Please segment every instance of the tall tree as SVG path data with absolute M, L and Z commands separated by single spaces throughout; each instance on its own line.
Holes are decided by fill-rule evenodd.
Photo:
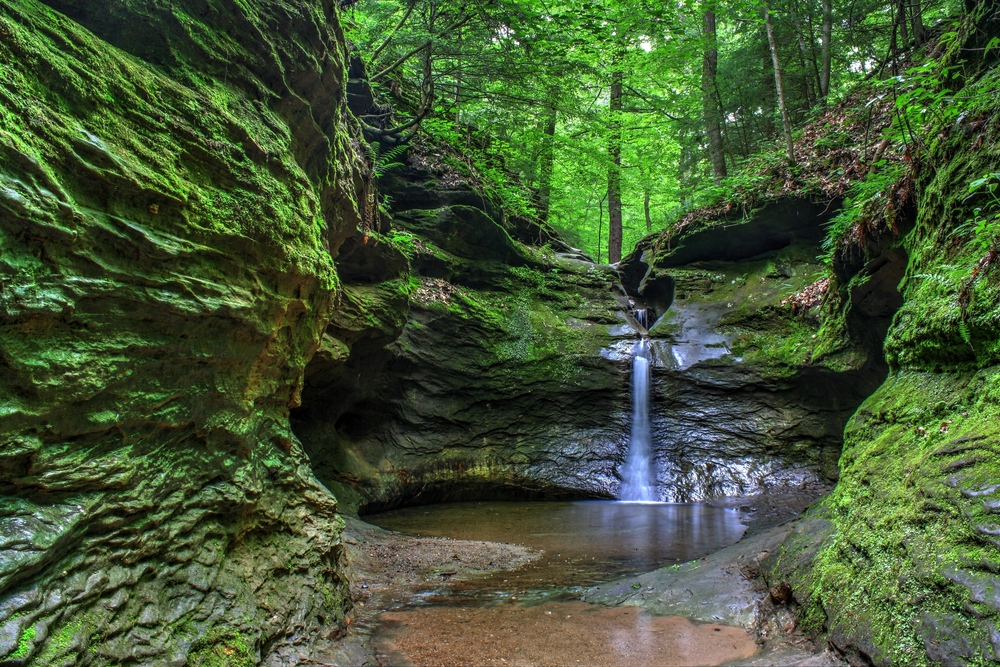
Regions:
M 807 45 L 805 31 L 796 6 L 798 0 L 790 0 L 788 7 L 789 14 L 799 48 L 800 58 L 800 63 L 802 70 L 803 89 L 809 103 L 812 104 L 814 94 L 818 95 L 819 89 L 818 84 L 819 74 L 817 65 L 813 57 L 814 53 Z M 810 75 L 811 73 L 816 75 L 814 80 Z M 814 91 L 813 84 L 817 84 Z M 810 65 L 813 70 L 810 74 Z
M 832 53 L 832 33 L 833 23 L 832 0 L 822 0 L 821 55 L 820 82 L 820 97 L 824 102 L 829 95 L 830 85 Z
M 926 31 L 923 22 L 921 0 L 912 0 L 910 5 L 911 15 L 911 29 L 915 45 L 922 45 L 926 40 Z
M 727 175 L 721 124 L 721 113 L 717 100 L 717 79 L 718 56 L 716 18 L 713 2 L 707 2 L 704 7 L 703 18 L 703 37 L 705 44 L 702 62 L 702 96 L 703 118 L 708 139 L 709 155 L 715 183 L 719 184 Z
M 538 215 L 541 220 L 547 221 L 551 202 L 551 195 L 554 158 L 554 140 L 558 115 L 557 104 L 559 96 L 558 89 L 554 88 L 550 89 L 548 104 L 543 118 L 542 135 L 542 143 L 539 155 L 539 200 Z
M 617 263 L 621 258 L 623 229 L 622 212 L 621 168 L 623 89 L 623 72 L 617 68 L 611 75 L 609 109 L 610 115 L 608 149 L 609 156 L 608 177 L 608 204 L 609 220 L 608 247 L 609 263 Z
M 763 4 L 765 24 L 773 65 L 776 92 L 783 125 L 783 132 L 786 144 L 787 158 L 790 163 L 795 163 L 794 147 L 791 130 L 791 124 L 785 94 L 783 76 L 777 45 L 768 4 Z

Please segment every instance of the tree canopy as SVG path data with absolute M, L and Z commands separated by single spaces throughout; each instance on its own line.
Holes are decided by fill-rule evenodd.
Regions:
M 504 192 L 525 213 L 545 220 L 598 261 L 615 261 L 641 237 L 661 228 L 725 181 L 750 155 L 765 149 L 781 149 L 792 164 L 796 163 L 791 128 L 843 96 L 862 79 L 892 75 L 899 53 L 924 41 L 941 17 L 961 11 L 961 4 L 943 0 L 709 0 L 657 4 L 646 0 L 596 0 L 556 3 L 546 0 L 360 0 L 345 11 L 348 36 L 384 103 L 362 118 L 370 133 L 389 145 L 411 142 L 421 131 L 473 153 L 494 170 L 492 177 L 501 191 L 512 176 L 535 190 L 531 200 Z

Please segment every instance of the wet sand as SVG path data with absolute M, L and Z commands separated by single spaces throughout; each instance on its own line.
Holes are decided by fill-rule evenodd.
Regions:
M 401 598 L 411 595 L 415 589 L 431 587 L 458 579 L 481 576 L 485 574 L 519 569 L 541 557 L 542 553 L 522 545 L 476 540 L 451 539 L 446 537 L 418 536 L 383 529 L 352 517 L 345 517 L 347 526 L 343 536 L 349 562 L 352 597 L 355 601 L 365 602 L 374 595 L 384 593 Z
M 532 607 L 510 603 L 487 607 L 432 607 L 408 611 L 385 612 L 381 616 L 384 628 L 374 639 L 380 665 L 442 667 L 474 665 L 533 666 L 542 665 L 612 667 L 715 665 L 751 657 L 757 649 L 754 637 L 744 629 L 712 624 L 696 624 L 682 617 L 650 615 L 636 608 L 595 606 L 582 602 L 552 602 Z

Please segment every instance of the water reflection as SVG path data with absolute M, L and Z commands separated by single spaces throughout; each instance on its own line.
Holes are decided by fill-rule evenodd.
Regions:
M 556 591 L 586 586 L 621 575 L 645 571 L 699 557 L 711 551 L 738 541 L 745 529 L 737 512 L 707 506 L 702 504 L 624 503 L 612 501 L 580 501 L 576 502 L 475 502 L 409 508 L 366 517 L 368 521 L 384 528 L 423 535 L 524 544 L 545 551 L 542 559 L 516 572 L 499 573 L 468 587 L 460 583 L 449 589 L 449 595 L 481 595 L 485 585 L 495 596 L 514 591 L 546 597 Z

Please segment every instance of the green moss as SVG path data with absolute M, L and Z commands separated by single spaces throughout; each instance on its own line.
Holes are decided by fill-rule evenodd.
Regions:
M 730 346 L 731 354 L 742 358 L 744 363 L 777 369 L 794 369 L 810 362 L 813 357 L 817 337 L 818 323 L 813 319 L 799 319 L 784 311 L 764 311 L 751 316 L 729 321 L 727 329 L 736 334 Z
M 925 664 L 918 621 L 928 612 L 964 616 L 970 593 L 942 574 L 994 558 L 993 549 L 975 539 L 974 527 L 962 519 L 964 505 L 958 489 L 947 483 L 946 467 L 960 460 L 977 460 L 964 467 L 962 487 L 975 486 L 999 478 L 1000 466 L 987 441 L 973 440 L 964 448 L 948 444 L 995 431 L 994 424 L 1000 413 L 996 395 L 1000 374 L 993 371 L 972 376 L 899 372 L 865 403 L 849 427 L 842 462 L 842 476 L 836 490 L 825 502 L 837 527 L 837 537 L 813 564 L 818 576 L 812 592 L 813 604 L 802 613 L 814 628 L 820 617 L 817 603 L 831 616 L 831 623 L 871 634 L 875 644 L 898 664 Z M 984 610 L 989 617 L 996 617 L 997 610 Z M 964 510 L 976 512 L 977 501 Z M 975 452 L 990 452 L 989 459 Z
M 8 564 L 12 583 L 3 605 L 24 605 L 12 592 L 26 575 L 46 601 L 50 635 L 42 642 L 27 629 L 19 639 L 18 656 L 41 644 L 38 665 L 65 662 L 73 636 L 92 637 L 95 662 L 126 663 L 144 634 L 131 632 L 138 619 L 134 609 L 111 612 L 99 597 L 109 569 L 134 565 L 135 559 L 108 561 L 107 539 L 140 539 L 143 564 L 194 561 L 208 529 L 225 536 L 220 552 L 250 573 L 259 556 L 233 540 L 250 532 L 281 532 L 297 563 L 247 587 L 216 582 L 233 607 L 255 610 L 267 598 L 271 614 L 302 598 L 270 592 L 329 571 L 336 540 L 335 501 L 316 483 L 288 426 L 288 409 L 297 401 L 304 368 L 329 320 L 337 279 L 329 245 L 357 226 L 349 193 L 356 170 L 336 90 L 344 52 L 334 10 L 314 2 L 210 3 L 209 19 L 186 3 L 95 0 L 73 12 L 90 30 L 35 0 L 0 0 L 0 202 L 0 267 L 4 320 L 0 349 L 4 361 L 0 437 L 5 443 L 34 441 L 24 454 L 38 465 L 30 476 L 23 467 L 0 466 L 6 502 L 24 503 L 31 543 Z M 89 570 L 87 603 L 48 594 L 66 588 L 66 571 Z M 142 647 L 144 661 L 163 662 L 171 630 L 162 624 L 148 631 L 160 639 Z M 134 585 L 133 601 L 156 595 L 167 585 L 162 578 L 141 577 Z M 327 84 L 291 92 L 280 77 L 287 71 Z M 306 124 L 282 97 L 311 110 Z M 207 504 L 195 499 L 207 485 L 219 491 Z M 274 31 L 292 15 L 301 31 Z M 320 528 L 302 530 L 303 515 Z M 246 653 L 234 639 L 236 662 Z M 71 540 L 71 554 L 58 547 Z
M 767 377 L 780 378 L 794 374 L 804 365 L 819 365 L 837 370 L 854 370 L 856 358 L 833 357 L 819 347 L 826 340 L 818 334 L 829 313 L 817 307 L 795 313 L 785 300 L 828 276 L 828 269 L 816 260 L 814 248 L 792 245 L 769 259 L 751 261 L 718 263 L 711 270 L 671 269 L 664 271 L 675 281 L 675 305 L 653 328 L 651 335 L 672 339 L 683 338 L 692 324 L 703 328 L 714 320 L 703 313 L 718 313 L 714 329 L 726 338 L 730 355 L 755 368 Z
M 997 599 L 1000 565 L 993 534 L 998 520 L 984 500 L 995 501 L 995 494 L 976 495 L 977 490 L 990 488 L 1000 477 L 1000 276 L 992 265 L 988 250 L 969 221 L 984 198 L 970 195 L 970 184 L 995 170 L 1000 156 L 1000 126 L 988 120 L 971 133 L 956 122 L 934 130 L 922 151 L 915 185 L 916 225 L 901 241 L 909 259 L 900 289 L 905 299 L 889 330 L 884 350 L 892 369 L 886 382 L 860 407 L 846 429 L 838 486 L 806 519 L 827 522 L 831 532 L 820 544 L 787 539 L 773 575 L 794 579 L 800 626 L 811 632 L 834 631 L 838 642 L 865 648 L 875 663 L 920 666 L 935 664 L 926 647 L 952 653 L 956 664 L 996 664 L 990 629 L 1000 627 L 1000 610 Z M 841 243 L 879 217 L 901 168 L 884 168 L 854 187 L 848 206 L 831 229 L 831 244 Z M 823 311 L 812 358 L 829 361 L 850 355 L 847 316 L 851 293 L 866 294 L 864 270 L 832 294 Z M 965 117 L 995 118 L 998 108 L 995 90 L 1000 74 L 995 68 L 954 95 L 973 109 Z M 953 644 L 939 643 L 934 624 L 940 622 L 951 633 Z
M 32 650 L 35 637 L 37 633 L 36 625 L 31 625 L 22 630 L 17 647 L 13 653 L 8 656 L 12 659 L 22 659 L 28 657 Z
M 952 573 L 969 572 L 974 579 L 998 566 L 993 546 L 981 539 L 974 526 L 991 520 L 981 501 L 963 499 L 960 489 L 985 486 L 1000 478 L 1000 459 L 994 449 L 996 424 L 1000 418 L 1000 369 L 993 367 L 979 371 L 935 373 L 916 370 L 898 370 L 860 409 L 847 430 L 839 483 L 834 493 L 824 502 L 837 529 L 836 540 L 822 551 L 812 566 L 817 576 L 811 590 L 811 604 L 801 611 L 802 622 L 817 630 L 822 619 L 850 635 L 870 638 L 886 657 L 899 664 L 926 665 L 920 622 L 927 613 L 954 618 L 969 624 L 968 635 L 987 645 L 980 617 L 1000 621 L 998 610 L 982 605 Z
M 188 657 L 188 663 L 193 667 L 254 667 L 258 662 L 256 654 L 255 641 L 239 631 L 226 629 L 227 630 L 213 630 L 205 637 L 197 641 L 192 647 L 192 651 Z
M 79 619 L 60 626 L 57 631 L 49 635 L 45 642 L 39 655 L 37 661 L 42 664 L 53 661 L 57 658 L 68 654 L 77 635 L 83 631 L 83 620 Z

